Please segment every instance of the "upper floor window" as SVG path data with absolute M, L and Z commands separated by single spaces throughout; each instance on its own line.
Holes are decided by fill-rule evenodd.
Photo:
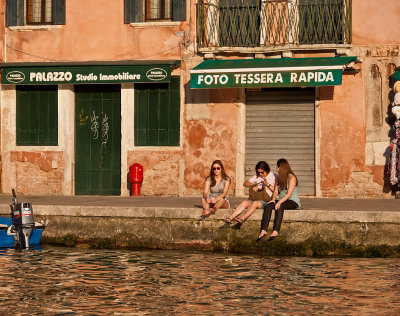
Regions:
M 124 22 L 129 23 L 160 21 L 186 21 L 186 0 L 124 0 Z
M 170 20 L 171 18 L 171 0 L 146 0 L 146 20 Z
M 50 0 L 26 0 L 27 11 L 26 20 L 27 24 L 50 24 L 52 21 L 52 1 Z
M 6 5 L 6 26 L 40 25 L 47 24 L 60 25 L 65 24 L 65 6 L 66 0 L 7 0 Z

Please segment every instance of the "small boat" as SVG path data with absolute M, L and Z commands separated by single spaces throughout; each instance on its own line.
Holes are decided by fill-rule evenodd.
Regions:
M 45 217 L 39 222 L 34 222 L 33 210 L 31 202 L 26 202 L 18 203 L 18 201 L 14 189 L 12 190 L 13 196 L 13 202 L 10 206 L 11 212 L 11 217 L 0 217 L 0 247 L 6 247 L 25 248 L 27 249 L 40 244 L 42 233 L 48 223 Z

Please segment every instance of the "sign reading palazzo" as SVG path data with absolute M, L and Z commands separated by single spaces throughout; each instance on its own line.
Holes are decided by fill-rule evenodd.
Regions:
M 2 67 L 2 84 L 77 84 L 100 83 L 112 83 L 135 82 L 139 83 L 160 82 L 170 82 L 171 66 L 167 65 L 133 65 L 103 66 L 98 65 L 94 66 L 66 66 L 20 67 Z

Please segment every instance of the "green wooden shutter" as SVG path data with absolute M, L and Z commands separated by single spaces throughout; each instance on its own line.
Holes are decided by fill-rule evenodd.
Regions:
M 66 20 L 65 15 L 65 0 L 52 0 L 52 24 L 57 25 L 64 25 Z
M 33 146 L 46 145 L 58 145 L 58 111 L 57 86 L 18 86 L 17 89 L 16 126 L 16 133 L 17 145 L 29 145 Z
M 171 80 L 169 88 L 169 97 L 168 120 L 168 145 L 172 145 L 179 146 L 180 124 L 180 77 L 171 77 Z
M 171 77 L 171 81 L 169 84 L 165 83 L 155 84 L 135 84 L 135 115 L 134 119 L 135 131 L 135 146 L 179 146 L 180 118 L 180 77 Z
M 6 5 L 6 26 L 19 26 L 24 25 L 24 0 L 7 0 Z
M 124 23 L 127 24 L 137 22 L 143 22 L 143 4 L 144 0 L 124 0 Z
M 172 0 L 172 20 L 175 21 L 185 21 L 186 19 L 186 0 Z

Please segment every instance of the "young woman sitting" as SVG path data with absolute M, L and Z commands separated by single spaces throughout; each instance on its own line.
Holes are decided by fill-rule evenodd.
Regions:
M 223 220 L 225 223 L 230 224 L 234 219 L 237 223 L 230 227 L 234 229 L 239 229 L 244 221 L 252 215 L 257 208 L 262 208 L 266 205 L 266 201 L 270 199 L 275 189 L 275 175 L 271 172 L 268 163 L 264 161 L 259 161 L 255 167 L 256 174 L 248 180 L 243 183 L 244 187 L 249 187 L 249 191 L 260 192 L 265 191 L 264 199 L 255 200 L 247 199 L 242 201 L 239 205 L 229 217 Z M 237 217 L 245 211 L 246 211 L 241 218 Z
M 278 236 L 283 218 L 284 210 L 286 209 L 290 210 L 297 209 L 302 206 L 298 195 L 298 180 L 291 168 L 287 160 L 282 158 L 277 161 L 278 180 L 277 185 L 273 194 L 271 201 L 267 203 L 264 209 L 259 236 L 257 242 L 261 240 L 266 234 L 273 209 L 275 212 L 273 230 L 268 240 L 272 240 Z
M 230 183 L 230 179 L 225 172 L 222 162 L 220 160 L 216 160 L 212 163 L 209 176 L 206 178 L 205 185 L 203 193 L 202 202 L 203 210 L 201 214 L 203 216 L 208 216 L 215 213 L 219 208 L 229 208 L 230 204 L 226 196 L 227 195 Z

